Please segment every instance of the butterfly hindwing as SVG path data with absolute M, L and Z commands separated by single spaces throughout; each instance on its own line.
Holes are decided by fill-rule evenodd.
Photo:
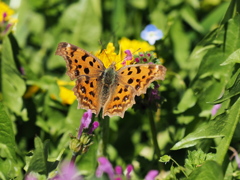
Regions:
M 74 90 L 74 94 L 76 95 L 78 102 L 78 108 L 81 109 L 87 109 L 85 110 L 91 109 L 93 113 L 95 113 L 97 116 L 101 108 L 101 94 L 102 84 L 100 83 L 101 81 L 97 78 L 89 78 L 85 76 L 81 76 L 76 80 L 76 84 L 73 90 Z
M 119 116 L 123 118 L 124 116 L 125 111 L 129 108 L 132 107 L 133 104 L 135 104 L 135 99 L 134 101 L 135 94 L 135 90 L 130 86 L 122 84 L 123 83 L 118 83 L 117 85 L 112 87 L 112 92 L 109 97 L 103 108 L 103 116 L 107 116 L 106 115 L 110 117 L 115 116 Z

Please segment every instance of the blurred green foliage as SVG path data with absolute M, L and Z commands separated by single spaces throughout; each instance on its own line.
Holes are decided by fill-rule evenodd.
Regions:
M 70 138 L 68 134 L 75 134 L 84 111 L 77 109 L 77 101 L 69 105 L 63 104 L 59 95 L 60 89 L 58 84 L 59 80 L 69 81 L 69 77 L 65 74 L 66 69 L 64 60 L 54 55 L 59 42 L 68 42 L 90 51 L 95 51 L 106 47 L 108 42 L 113 42 L 117 46 L 117 41 L 123 37 L 140 40 L 140 34 L 146 25 L 153 24 L 163 31 L 164 38 L 155 44 L 157 56 L 164 60 L 164 66 L 168 69 L 166 78 L 161 84 L 162 96 L 165 100 L 161 107 L 154 115 L 158 142 L 162 155 L 168 154 L 176 163 L 159 164 L 153 145 L 148 112 L 129 109 L 123 119 L 116 117 L 110 119 L 109 143 L 107 151 L 110 161 L 115 165 L 133 164 L 135 168 L 133 179 L 143 179 L 149 170 L 156 169 L 164 174 L 166 179 L 182 179 L 187 178 L 183 172 L 187 172 L 188 179 L 237 179 L 239 172 L 236 161 L 230 159 L 231 153 L 228 149 L 230 145 L 239 151 L 240 87 L 239 49 L 240 45 L 240 2 L 236 0 L 229 1 L 193 0 L 188 1 L 180 0 L 76 0 L 62 1 L 58 0 L 42 1 L 23 0 L 19 1 L 4 1 L 12 6 L 17 15 L 17 23 L 11 32 L 0 39 L 0 175 L 0 179 L 22 179 L 26 173 L 33 171 L 48 177 L 63 159 L 70 160 L 72 155 L 68 147 Z M 86 154 L 77 160 L 76 164 L 81 174 L 88 179 L 93 179 L 97 164 L 98 146 L 101 141 L 101 129 L 96 129 L 94 143 Z M 212 115 L 212 110 L 215 104 L 222 104 L 216 115 Z M 26 96 L 27 91 L 30 95 Z

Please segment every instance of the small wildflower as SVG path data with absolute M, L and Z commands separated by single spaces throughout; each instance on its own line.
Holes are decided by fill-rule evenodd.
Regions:
M 92 134 L 94 130 L 98 127 L 100 126 L 98 125 L 100 125 L 98 121 L 94 121 L 96 122 L 93 122 L 92 126 L 90 128 L 88 133 L 91 134 Z
M 98 159 L 99 165 L 96 171 L 96 177 L 100 177 L 105 173 L 107 174 L 110 180 L 120 180 L 125 179 L 130 180 L 131 178 L 130 174 L 133 170 L 133 166 L 132 165 L 128 165 L 126 169 L 126 178 L 124 178 L 123 173 L 122 167 L 120 166 L 116 166 L 114 170 L 112 166 L 112 165 L 107 158 L 103 157 L 99 157 Z
M 229 149 L 230 150 L 234 153 L 233 154 L 230 158 L 230 161 L 234 156 L 236 161 L 236 162 L 238 166 L 238 169 L 240 169 L 240 158 L 236 149 L 230 146 Z
M 130 173 L 133 171 L 133 166 L 131 164 L 126 166 L 128 167 L 126 168 L 127 172 L 126 177 L 127 179 L 131 179 Z
M 121 64 L 126 65 L 127 63 L 127 61 L 131 61 L 133 58 L 133 56 L 130 50 L 126 50 L 123 52 L 127 55 L 126 56 Z
M 158 175 L 158 171 L 156 170 L 150 170 L 147 175 L 146 175 L 144 179 L 147 180 L 154 180 L 157 175 Z
M 36 93 L 40 90 L 40 87 L 36 85 L 33 85 L 29 87 L 28 88 L 23 97 L 27 99 L 28 98 L 30 98 Z
M 114 178 L 114 170 L 111 164 L 108 160 L 107 158 L 103 157 L 99 157 L 98 159 L 99 165 L 96 171 L 96 177 L 100 177 L 104 174 L 102 173 L 106 173 L 108 176 L 110 180 L 113 180 Z
M 125 37 L 124 37 L 118 41 L 119 45 L 121 50 L 123 51 L 127 49 L 131 51 L 133 54 L 138 53 L 139 49 L 140 50 L 143 52 L 150 51 L 154 51 L 155 49 L 155 47 L 148 44 L 147 42 L 143 41 L 135 40 L 131 40 Z
M 116 69 L 118 69 L 122 67 L 121 63 L 118 62 L 121 62 L 123 60 L 120 55 L 115 52 L 115 48 L 113 44 L 114 43 L 108 43 L 107 48 L 101 51 L 99 51 L 94 55 L 101 60 L 106 68 L 107 68 L 112 64 L 114 63 L 116 67 Z
M 32 172 L 28 174 L 27 174 L 25 178 L 25 180 L 38 180 L 37 175 L 34 175 L 36 174 Z
M 126 60 L 132 60 L 133 57 L 131 52 L 132 51 L 128 50 L 123 51 L 126 52 L 124 53 L 128 55 L 123 59 Z
M 157 27 L 151 24 L 149 25 L 147 25 L 143 31 L 141 33 L 141 38 L 149 42 L 149 44 L 154 45 L 156 41 L 157 40 L 161 39 L 163 36 L 163 34 L 161 30 L 157 29 Z
M 93 122 L 91 126 L 89 125 L 91 124 L 92 112 L 93 111 L 89 110 L 88 111 L 84 113 L 81 120 L 81 124 L 79 128 L 78 135 L 77 137 L 73 136 L 71 136 L 71 140 L 69 146 L 72 151 L 74 156 L 80 155 L 86 153 L 91 145 L 93 144 L 93 137 L 94 135 L 92 134 L 95 129 L 99 126 L 99 122 Z
M 214 116 L 220 108 L 221 106 L 221 104 L 218 104 L 214 105 L 211 111 L 212 116 Z
M 116 174 L 118 175 L 122 175 L 123 171 L 122 173 L 122 167 L 120 166 L 116 166 L 115 169 Z
M 159 100 L 160 98 L 158 88 L 161 86 L 159 84 L 155 83 L 154 84 L 154 89 L 151 89 L 150 95 L 149 98 L 150 103 L 151 102 L 155 100 Z
M 135 62 L 138 63 L 140 62 L 140 59 L 139 58 L 135 58 Z
M 78 171 L 73 162 L 69 162 L 69 163 L 66 162 L 62 164 L 60 171 L 56 176 L 51 179 L 52 180 L 67 180 L 65 179 L 72 180 L 83 180 L 83 179 L 78 173 Z
M 81 121 L 81 123 L 78 134 L 78 140 L 82 134 L 83 129 L 87 129 L 89 126 L 91 122 L 92 115 L 92 111 L 89 109 L 88 111 L 83 114 Z
M 14 12 L 8 5 L 3 2 L 0 2 L 0 16 L 1 14 L 0 18 L 0 22 L 5 22 L 10 20 L 12 15 L 14 14 Z
M 11 8 L 10 9 L 8 5 L 3 2 L 0 2 L 0 39 L 4 37 L 3 36 L 7 35 L 8 31 L 9 33 L 12 26 L 13 28 L 13 24 L 14 24 L 16 20 L 10 16 L 14 15 L 13 14 L 14 12 Z
M 72 87 L 76 84 L 75 83 L 74 81 L 69 81 L 71 82 L 61 80 L 57 80 L 57 83 L 59 87 L 59 95 L 62 102 L 62 104 L 66 104 L 70 105 L 76 100 L 76 96 L 75 96 L 73 91 L 70 89 L 66 87 L 68 86 Z
M 154 52 L 141 52 L 139 53 L 134 55 L 134 61 L 137 63 L 148 63 L 152 62 L 156 64 L 160 64 L 160 60 L 158 59 L 157 58 Z

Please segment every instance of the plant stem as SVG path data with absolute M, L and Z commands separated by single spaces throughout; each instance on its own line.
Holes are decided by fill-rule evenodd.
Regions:
M 101 125 L 102 131 L 101 136 L 102 138 L 100 144 L 100 156 L 107 156 L 107 148 L 109 137 L 109 119 L 110 119 L 108 116 L 103 119 L 101 119 Z
M 75 164 L 76 158 L 77 158 L 77 154 L 73 154 L 71 160 L 71 162 Z
M 149 111 L 149 117 L 150 117 L 149 119 L 150 127 L 152 135 L 152 139 L 154 147 L 154 150 L 157 156 L 157 160 L 159 160 L 161 156 L 161 152 L 158 144 L 157 138 L 157 134 L 154 120 L 153 112 L 150 109 Z M 163 169 L 163 164 L 159 162 L 158 165 L 160 169 Z

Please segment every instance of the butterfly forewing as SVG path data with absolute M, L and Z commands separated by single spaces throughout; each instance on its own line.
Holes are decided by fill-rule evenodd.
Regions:
M 65 42 L 61 42 L 58 46 L 56 53 L 56 55 L 58 55 L 62 56 L 65 60 L 66 61 L 67 73 L 71 79 L 72 80 L 82 75 L 92 77 L 97 76 L 102 72 L 106 69 L 105 68 L 102 62 L 96 57 L 92 55 L 86 51 L 74 45 Z
M 135 64 L 137 65 L 132 65 L 126 66 L 122 68 L 118 71 L 119 82 L 123 84 L 131 86 L 134 89 L 135 95 L 139 95 L 138 96 L 144 93 L 146 93 L 146 91 L 151 82 L 155 81 L 156 80 L 164 80 L 166 72 L 166 68 L 165 67 L 161 65 L 151 64 Z

